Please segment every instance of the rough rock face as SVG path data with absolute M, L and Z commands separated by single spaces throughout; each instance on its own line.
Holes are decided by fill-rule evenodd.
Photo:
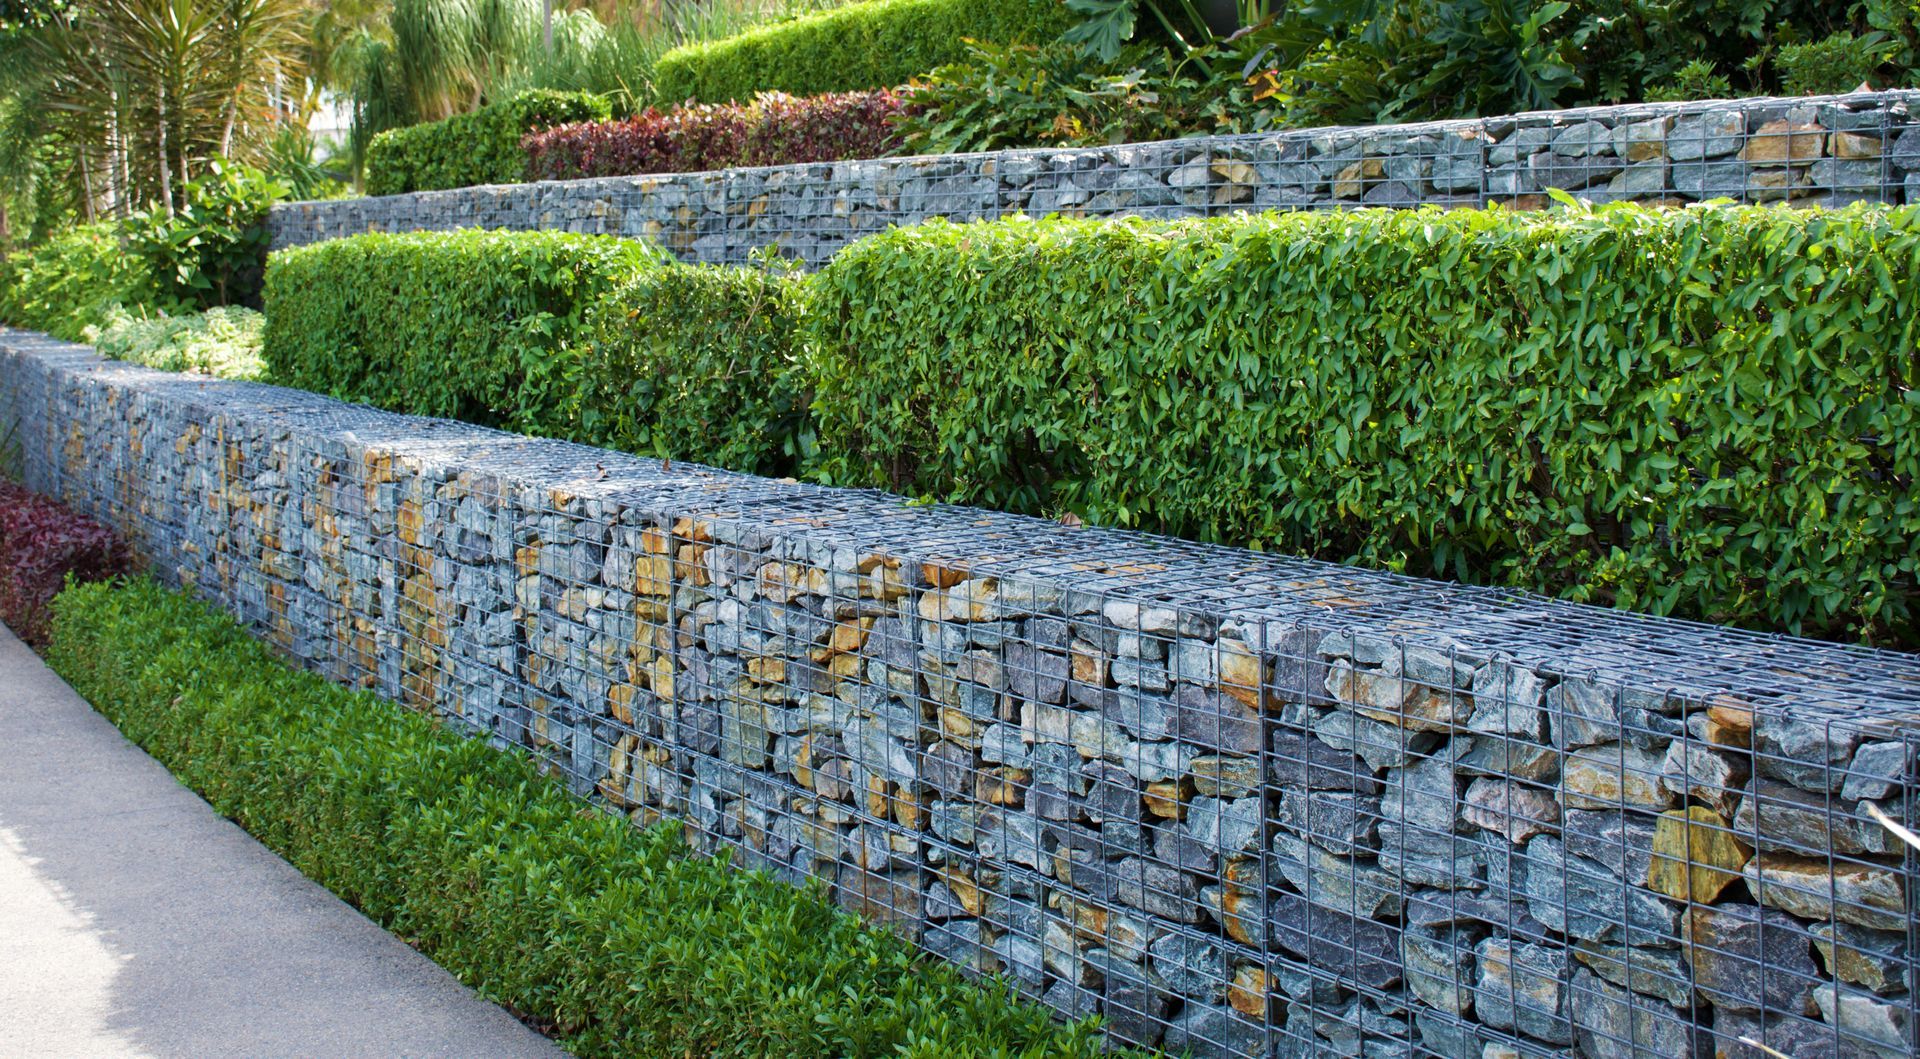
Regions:
M 162 578 L 206 593 L 304 664 L 534 753 L 584 795 L 641 820 L 680 818 L 694 843 L 796 880 L 821 879 L 841 903 L 965 967 L 996 974 L 1069 1013 L 1102 1013 L 1117 1038 L 1210 1056 L 1758 1055 L 1746 1037 L 1793 1055 L 1912 1055 L 1913 856 L 1873 813 L 1913 823 L 1920 659 L 1714 629 L 1264 555 L 766 480 L 347 406 L 310 394 L 149 372 L 46 339 L 0 332 L 0 435 L 12 436 L 27 483 L 123 530 Z M 1570 148 L 1646 152 L 1658 141 L 1596 121 Z
M 649 238 L 688 261 L 742 265 L 753 250 L 772 245 L 814 267 L 862 235 L 939 216 L 962 220 L 1028 215 L 1184 217 L 1248 210 L 1389 206 L 1543 206 L 1552 187 L 1592 201 L 1684 202 L 1723 198 L 1834 206 L 1856 201 L 1911 202 L 1920 183 L 1920 134 L 1909 118 L 1920 92 L 1882 92 L 1843 97 L 1622 106 L 1426 124 L 1297 131 L 1070 150 L 1015 150 L 960 156 L 895 158 L 676 175 L 624 177 L 485 187 L 274 206 L 269 221 L 274 249 L 366 232 L 468 228 L 554 229 Z

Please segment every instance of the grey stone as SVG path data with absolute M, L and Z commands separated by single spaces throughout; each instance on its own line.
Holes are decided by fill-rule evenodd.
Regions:
M 1885 995 L 1910 989 L 1915 976 L 1914 965 L 1909 956 L 1908 940 L 1904 931 L 1873 930 L 1846 923 L 1823 923 L 1813 926 L 1814 946 L 1829 974 L 1843 981 Z
M 1810 937 L 1805 926 L 1784 912 L 1740 904 L 1722 904 L 1714 907 L 1694 906 L 1682 916 L 1682 933 L 1699 994 L 1719 1010 L 1800 1012 L 1805 1009 L 1812 986 L 1822 978 L 1810 952 Z
M 1861 739 L 1858 727 L 1787 714 L 1757 712 L 1753 719 L 1753 745 L 1756 767 L 1760 775 L 1792 784 L 1805 790 L 1830 793 L 1839 791 L 1846 777 L 1846 770 Z
M 1524 889 L 1532 915 L 1548 927 L 1588 941 L 1619 940 L 1638 945 L 1677 943 L 1680 909 L 1637 885 L 1624 885 L 1600 863 L 1567 856 L 1561 838 L 1543 834 L 1528 842 Z
M 1574 969 L 1570 985 L 1572 1020 L 1581 1054 L 1597 1059 L 1639 1059 L 1644 1056 L 1658 1056 L 1667 1059 L 1694 1059 L 1694 1028 L 1678 1011 L 1662 1002 L 1649 1000 L 1602 980 L 1585 967 Z
M 1424 1003 L 1456 1016 L 1467 1015 L 1473 1002 L 1475 984 L 1477 980 L 1474 949 L 1476 938 L 1472 932 L 1457 928 L 1440 930 L 1409 928 L 1402 934 L 1403 956 L 1408 988 Z
M 1380 799 L 1348 792 L 1289 789 L 1282 793 L 1277 819 L 1280 824 L 1334 853 L 1349 854 L 1371 847 L 1380 812 Z
M 1860 746 L 1853 756 L 1840 790 L 1841 798 L 1851 801 L 1885 798 L 1900 788 L 1907 773 L 1910 754 L 1902 742 L 1872 742 Z
M 1475 948 L 1478 971 L 1475 994 L 1475 1009 L 1481 1021 L 1496 1028 L 1515 1030 L 1542 1041 L 1565 1045 L 1573 1042 L 1568 1006 L 1568 988 L 1571 971 L 1565 950 L 1489 937 Z
M 1668 156 L 1676 161 L 1694 160 L 1729 155 L 1740 150 L 1744 143 L 1747 126 L 1744 114 L 1739 109 L 1726 108 L 1707 111 L 1699 115 L 1680 118 L 1674 122 L 1666 138 Z
M 1400 981 L 1402 974 L 1399 926 L 1310 902 L 1307 898 L 1285 891 L 1276 891 L 1270 910 L 1269 929 L 1276 944 L 1317 968 L 1371 988 L 1385 988 Z
M 1170 990 L 1184 997 L 1205 1002 L 1219 1002 L 1225 998 L 1230 975 L 1226 953 L 1216 944 L 1204 938 L 1182 933 L 1172 933 L 1155 940 L 1149 947 L 1149 964 Z
M 1813 990 L 1813 999 L 1822 1020 L 1848 1036 L 1867 1052 L 1889 1059 L 1905 1059 L 1915 1053 L 1916 1043 L 1910 1019 L 1910 1004 L 1904 1000 L 1890 1000 L 1869 992 L 1834 984 L 1824 984 Z

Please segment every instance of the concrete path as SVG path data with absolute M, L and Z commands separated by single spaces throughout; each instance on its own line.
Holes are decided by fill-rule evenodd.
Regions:
M 286 864 L 184 787 L 100 716 L 0 625 L 0 1057 L 107 1059 L 111 1057 L 510 1057 L 561 1056 L 559 1049 Z

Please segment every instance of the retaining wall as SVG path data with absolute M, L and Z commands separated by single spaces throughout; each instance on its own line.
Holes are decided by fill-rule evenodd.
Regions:
M 1913 825 L 1920 657 L 1770 637 L 1217 547 L 768 480 L 349 406 L 303 392 L 146 371 L 35 335 L 0 331 L 0 431 L 28 484 L 120 529 L 163 579 L 200 590 L 308 666 L 528 749 L 614 812 L 685 819 L 695 842 L 796 879 L 824 878 L 836 898 L 950 960 L 1009 977 L 1067 1013 L 1102 1012 L 1117 1038 L 1210 1056 L 1756 1056 L 1746 1037 L 1794 1057 L 1914 1055 L 1914 855 L 1872 812 Z
M 1676 203 L 1718 198 L 1834 206 L 1856 201 L 1920 202 L 1920 91 L 1841 96 L 1654 104 L 1543 112 L 1461 121 L 1191 139 L 1115 147 L 897 158 L 669 175 L 544 182 L 280 205 L 269 214 L 274 248 L 369 232 L 467 228 L 552 229 L 647 238 L 690 261 L 740 265 L 758 248 L 773 246 L 814 266 L 862 235 L 939 216 L 968 220 L 1011 214 L 1202 216 L 1242 210 L 1505 203 L 1525 207 L 1545 205 L 1547 187 L 1567 189 L 1586 199 Z

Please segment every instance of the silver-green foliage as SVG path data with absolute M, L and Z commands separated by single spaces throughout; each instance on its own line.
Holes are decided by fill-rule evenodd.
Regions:
M 218 307 L 201 313 L 137 315 L 119 307 L 110 310 L 103 326 L 89 329 L 87 337 L 102 355 L 167 371 L 193 372 L 231 379 L 253 380 L 264 374 L 261 353 L 264 315 L 242 307 Z

